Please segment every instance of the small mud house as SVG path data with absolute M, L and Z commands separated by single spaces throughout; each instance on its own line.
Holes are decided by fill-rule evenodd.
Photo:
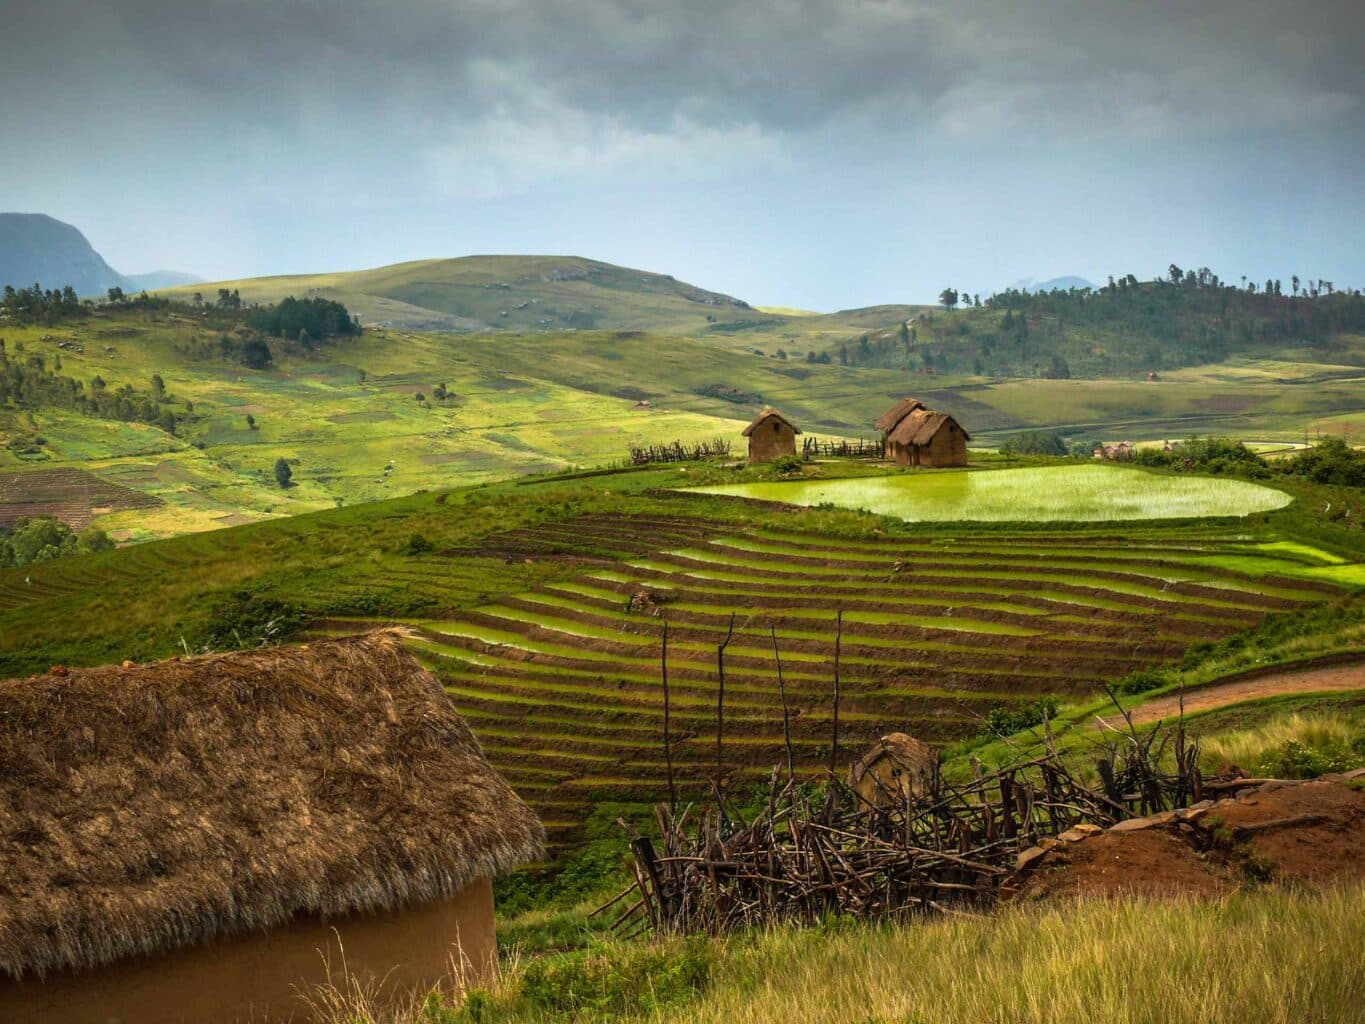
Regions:
M 971 437 L 950 415 L 930 410 L 916 399 L 905 398 L 876 421 L 875 428 L 883 434 L 885 456 L 900 465 L 910 467 L 942 467 L 963 466 L 967 464 L 967 443 Z
M 783 455 L 796 455 L 796 438 L 801 432 L 786 416 L 771 407 L 766 407 L 742 432 L 749 444 L 748 461 L 750 465 L 771 461 Z
M 863 757 L 850 768 L 850 785 L 862 801 L 872 808 L 930 799 L 936 795 L 939 787 L 940 753 L 935 747 L 901 732 L 893 732 L 881 737 Z
M 473 982 L 496 970 L 491 878 L 542 854 L 544 829 L 488 761 L 439 684 L 403 647 L 395 630 L 310 645 L 80 671 L 57 668 L 46 676 L 0 682 L 0 1020 L 35 1024 L 155 1024 L 310 1019 L 300 997 L 340 973 L 392 997 L 461 978 Z

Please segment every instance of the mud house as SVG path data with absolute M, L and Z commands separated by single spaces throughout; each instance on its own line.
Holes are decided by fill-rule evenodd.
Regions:
M 875 427 L 883 435 L 886 457 L 906 467 L 940 467 L 963 466 L 967 464 L 967 443 L 971 437 L 950 415 L 929 409 L 916 399 L 907 398 L 900 401 L 877 420 Z
M 939 790 L 940 753 L 935 747 L 901 732 L 893 732 L 881 737 L 863 757 L 850 768 L 850 784 L 862 802 L 874 807 L 931 799 Z
M 44 1024 L 157 1024 L 309 1018 L 299 996 L 341 972 L 390 996 L 462 979 L 482 980 L 496 969 L 491 878 L 542 854 L 544 829 L 492 766 L 439 684 L 402 646 L 398 632 L 383 631 L 296 648 L 278 648 L 133 666 L 65 671 L 0 683 L 0 1020 Z
M 741 432 L 748 440 L 749 449 L 748 460 L 749 465 L 771 461 L 783 455 L 796 455 L 796 436 L 802 433 L 786 416 L 771 407 L 767 407 Z

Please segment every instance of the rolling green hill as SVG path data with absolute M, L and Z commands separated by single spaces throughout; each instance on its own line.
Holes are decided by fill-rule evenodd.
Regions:
M 238 292 L 245 303 L 274 302 L 289 296 L 330 298 L 342 302 L 369 325 L 417 331 L 552 333 L 583 330 L 632 330 L 708 338 L 721 347 L 746 348 L 786 344 L 795 352 L 822 351 L 871 329 L 894 329 L 921 307 L 890 305 L 826 314 L 755 308 L 739 299 L 679 281 L 673 277 L 577 257 L 498 255 L 415 261 L 370 270 L 215 282 L 162 290 L 161 294 L 187 302 L 197 293 L 211 301 L 221 289 Z
M 290 295 L 333 298 L 343 302 L 367 323 L 406 329 L 458 331 L 561 331 L 571 329 L 646 329 L 690 333 L 718 323 L 750 324 L 772 318 L 734 298 L 692 286 L 666 276 L 571 256 L 508 256 L 421 260 L 369 270 L 328 274 L 274 277 L 212 283 L 168 290 L 164 293 L 183 298 L 197 291 L 211 297 L 221 288 L 239 291 L 245 302 L 273 302 Z
M 1237 518 L 1111 523 L 910 523 L 833 507 L 777 509 L 693 490 L 694 484 L 765 479 L 769 470 L 693 465 L 522 480 L 430 493 L 0 570 L 0 675 L 71 665 L 159 657 L 207 646 L 219 649 L 298 628 L 317 636 L 397 621 L 414 627 L 413 646 L 458 699 L 494 762 L 538 809 L 559 841 L 571 842 L 596 804 L 647 801 L 661 793 L 659 650 L 663 622 L 669 622 L 676 765 L 689 793 L 701 790 L 714 762 L 715 651 L 737 612 L 727 663 L 726 770 L 738 784 L 760 778 L 781 755 L 782 729 L 770 630 L 779 637 L 798 763 L 816 773 L 828 755 L 830 671 L 837 611 L 843 610 L 843 735 L 851 750 L 893 725 L 941 741 L 974 734 L 989 710 L 1053 696 L 1090 699 L 1103 681 L 1180 658 L 1190 644 L 1223 639 L 1267 615 L 1336 600 L 1360 573 L 1360 532 L 1317 514 L 1342 494 L 1297 480 L 1276 481 L 1299 501 L 1284 509 Z M 1157 484 L 1174 480 L 1135 468 L 1105 471 Z M 836 476 L 855 468 L 838 464 L 812 471 Z
M 157 413 L 176 419 L 174 436 L 157 423 L 96 418 L 18 395 L 0 404 L 0 472 L 15 475 L 0 501 L 55 503 L 129 541 L 201 530 L 411 492 L 625 459 L 627 442 L 698 441 L 722 435 L 740 446 L 739 429 L 765 404 L 776 405 L 812 435 L 871 437 L 871 423 L 895 399 L 910 393 L 957 416 L 984 447 L 1039 426 L 1059 426 L 1074 438 L 1151 439 L 1215 432 L 1255 439 L 1302 440 L 1306 431 L 1365 433 L 1365 390 L 1358 368 L 1309 361 L 1241 359 L 1164 374 L 1161 380 L 990 379 L 787 359 L 701 338 L 640 332 L 599 332 L 449 334 L 377 328 L 310 348 L 269 338 L 274 363 L 256 370 L 220 353 L 223 332 L 174 311 L 95 310 L 55 326 L 6 327 L 1 335 L 13 360 L 34 361 L 89 392 L 98 378 L 109 393 L 128 387 L 146 400 L 156 374 L 166 388 Z M 101 499 L 109 485 L 157 500 L 153 509 Z M 95 475 L 86 507 L 70 484 L 71 470 Z M 292 463 L 293 487 L 280 489 L 272 473 L 280 457 Z

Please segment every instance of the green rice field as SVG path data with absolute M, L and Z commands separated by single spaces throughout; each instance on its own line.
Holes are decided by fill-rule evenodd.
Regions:
M 993 532 L 911 540 L 838 538 L 787 527 L 733 526 L 684 515 L 594 514 L 494 534 L 468 549 L 424 556 L 402 572 L 402 584 L 431 588 L 467 558 L 577 568 L 532 588 L 447 614 L 404 618 L 416 631 L 414 646 L 451 692 L 501 771 L 540 811 L 557 842 L 570 845 L 597 803 L 659 800 L 667 791 L 660 658 L 667 624 L 674 769 L 684 793 L 701 795 L 715 774 L 717 648 L 735 621 L 727 653 L 723 775 L 732 788 L 754 783 L 785 755 L 773 636 L 777 637 L 797 765 L 817 774 L 830 755 L 836 616 L 843 611 L 840 657 L 842 757 L 893 728 L 942 743 L 974 734 L 991 709 L 1044 696 L 1082 696 L 1131 671 L 1178 658 L 1191 643 L 1222 638 L 1269 613 L 1320 600 L 1334 590 L 1300 575 L 1325 557 L 1307 546 L 1267 547 L 1231 531 L 1203 526 L 1162 526 L 1135 533 L 1100 526 L 1058 534 Z M 375 624 L 373 618 L 336 616 L 314 624 L 318 635 L 348 633 Z
M 1130 520 L 1241 516 L 1283 508 L 1293 499 L 1282 491 L 1244 481 L 1218 478 L 1158 476 L 1137 469 L 1102 465 L 1082 465 L 975 472 L 948 471 L 846 479 L 754 482 L 696 488 L 702 492 L 806 506 L 832 505 L 922 522 L 951 521 L 998 522 L 1100 522 Z

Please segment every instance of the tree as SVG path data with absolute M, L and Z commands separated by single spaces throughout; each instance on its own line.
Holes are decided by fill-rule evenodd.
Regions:
M 91 525 L 78 536 L 78 549 L 84 553 L 94 553 L 114 549 L 114 543 L 104 530 L 97 526 Z
M 256 430 L 256 421 L 253 414 L 248 413 L 246 416 L 247 425 L 249 430 Z
M 164 380 L 159 373 L 154 373 L 151 378 L 151 388 L 153 400 L 158 403 L 164 401 L 166 396 L 166 392 Z
M 274 467 L 274 475 L 281 489 L 287 489 L 291 486 L 292 476 L 292 470 L 288 461 L 285 458 L 281 457 L 276 460 Z
M 956 290 L 949 288 L 945 288 L 940 293 L 939 298 L 942 305 L 948 310 L 953 310 L 959 302 L 959 294 Z

